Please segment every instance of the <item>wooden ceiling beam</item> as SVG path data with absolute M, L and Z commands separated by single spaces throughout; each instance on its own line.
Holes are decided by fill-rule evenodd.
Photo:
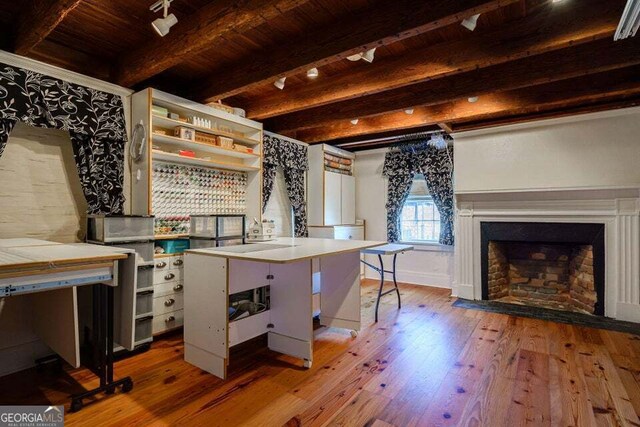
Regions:
M 436 105 L 415 107 L 413 115 L 408 115 L 403 112 L 396 112 L 377 116 L 361 118 L 357 125 L 352 125 L 347 121 L 296 132 L 296 138 L 309 143 L 330 141 L 348 138 L 353 141 L 357 136 L 366 137 L 367 135 L 390 131 L 407 130 L 439 123 L 448 123 L 454 131 L 460 123 L 485 120 L 492 120 L 517 115 L 537 113 L 544 111 L 565 109 L 581 105 L 615 101 L 640 96 L 640 66 L 636 66 L 590 76 L 584 76 L 557 82 L 544 84 L 533 87 L 488 94 L 482 97 L 475 103 L 470 103 L 465 100 L 454 101 Z
M 272 118 L 265 122 L 268 128 L 276 132 L 326 126 L 339 122 L 401 110 L 418 105 L 432 105 L 495 92 L 532 86 L 625 67 L 640 64 L 640 44 L 633 39 L 615 42 L 610 38 L 567 48 L 473 71 L 354 99 Z
M 599 0 L 584 0 L 575 4 L 549 4 L 542 8 L 534 15 L 530 15 L 484 33 L 470 33 L 467 38 L 424 48 L 393 58 L 384 58 L 355 72 L 349 73 L 278 92 L 266 97 L 254 98 L 243 105 L 249 117 L 258 120 L 380 92 L 510 61 L 603 38 L 612 37 L 617 27 L 621 8 L 624 7 L 624 0 L 615 0 L 604 3 Z
M 354 14 L 347 19 L 341 19 L 327 27 L 311 30 L 295 40 L 273 49 L 266 49 L 247 59 L 217 72 L 207 78 L 204 82 L 196 84 L 186 95 L 203 102 L 207 102 L 225 98 L 292 74 L 305 72 L 311 68 L 328 64 L 369 49 L 401 40 L 457 22 L 476 13 L 485 13 L 505 6 L 519 0 L 471 0 L 451 1 L 397 0 L 395 1 L 380 1 L 361 13 Z
M 80 4 L 82 0 L 36 0 L 27 2 L 30 4 L 25 9 L 25 13 L 21 14 L 16 25 L 13 41 L 13 52 L 19 55 L 26 55 L 36 46 L 44 40 L 60 23 L 67 15 Z
M 224 36 L 233 32 L 243 33 L 310 0 L 278 0 L 274 1 L 254 0 L 216 0 L 200 9 L 192 16 L 180 20 L 167 36 L 155 38 L 145 45 L 132 50 L 120 59 L 114 71 L 114 80 L 119 84 L 126 87 L 130 87 L 184 61 L 188 58 L 205 50 L 215 47 L 215 42 Z

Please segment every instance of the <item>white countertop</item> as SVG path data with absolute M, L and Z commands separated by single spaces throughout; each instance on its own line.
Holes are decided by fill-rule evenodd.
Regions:
M 290 238 L 282 237 L 272 241 L 243 245 L 213 248 L 189 250 L 185 253 L 190 253 L 260 262 L 279 263 L 288 263 L 330 255 L 352 252 L 358 252 L 363 249 L 386 244 L 386 242 L 378 241 L 344 240 L 313 238 Z

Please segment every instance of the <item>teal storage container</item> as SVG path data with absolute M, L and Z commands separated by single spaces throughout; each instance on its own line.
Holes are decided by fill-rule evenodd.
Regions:
M 156 241 L 155 245 L 163 248 L 165 254 L 170 254 L 181 253 L 190 248 L 189 239 L 177 239 L 173 240 L 164 240 Z

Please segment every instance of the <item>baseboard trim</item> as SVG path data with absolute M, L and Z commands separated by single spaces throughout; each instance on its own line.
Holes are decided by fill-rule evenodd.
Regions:
M 626 303 L 618 302 L 616 306 L 616 319 L 619 320 L 627 321 L 636 323 L 640 323 L 640 305 L 638 304 Z
M 397 281 L 403 283 L 441 288 L 451 289 L 452 282 L 452 278 L 449 274 L 435 273 L 427 273 L 401 270 L 397 270 Z M 377 273 L 369 270 L 366 273 L 366 278 L 379 281 L 380 277 Z M 392 280 L 390 274 L 385 274 L 385 280 Z

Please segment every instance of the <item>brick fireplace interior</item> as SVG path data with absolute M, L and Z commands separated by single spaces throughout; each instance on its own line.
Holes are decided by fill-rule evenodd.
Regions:
M 593 272 L 593 245 L 583 245 L 507 242 L 496 242 L 490 241 L 488 251 L 489 274 L 488 285 L 488 299 L 518 304 L 535 306 L 566 311 L 594 314 L 597 297 Z
M 603 224 L 537 223 L 520 223 L 484 222 L 481 225 L 482 249 L 482 299 L 594 315 L 604 315 L 604 228 Z

